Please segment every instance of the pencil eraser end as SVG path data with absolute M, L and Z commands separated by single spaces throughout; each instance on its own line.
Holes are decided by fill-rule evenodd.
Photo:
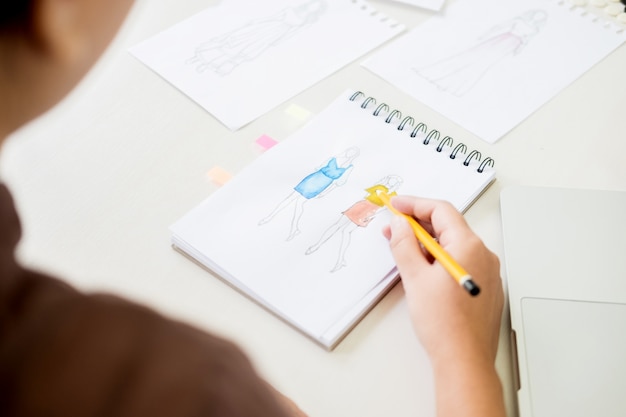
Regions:
M 470 279 L 463 281 L 463 286 L 469 293 L 469 294 L 473 296 L 477 296 L 480 292 L 480 288 Z

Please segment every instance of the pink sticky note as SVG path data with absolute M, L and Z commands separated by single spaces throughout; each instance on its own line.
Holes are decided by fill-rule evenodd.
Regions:
M 277 141 L 266 135 L 261 135 L 256 141 L 257 144 L 263 148 L 263 150 L 267 150 L 269 149 L 278 143 Z
M 231 174 L 219 166 L 212 167 L 207 173 L 207 178 L 219 186 L 222 186 L 232 178 L 232 174 Z

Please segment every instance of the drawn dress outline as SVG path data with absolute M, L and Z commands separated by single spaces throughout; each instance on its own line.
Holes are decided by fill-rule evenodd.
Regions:
M 374 185 L 365 189 L 366 194 L 363 199 L 356 202 L 342 212 L 340 217 L 324 231 L 316 243 L 311 246 L 306 250 L 305 255 L 309 255 L 315 252 L 335 235 L 340 234 L 340 243 L 337 258 L 334 266 L 330 272 L 335 272 L 347 266 L 346 255 L 351 242 L 352 232 L 360 228 L 364 228 L 368 226 L 380 210 L 386 209 L 381 200 L 377 198 L 377 191 L 383 191 L 391 196 L 396 195 L 396 190 L 401 186 L 403 179 L 396 175 L 388 175 L 380 180 Z
M 480 42 L 466 50 L 426 66 L 412 68 L 414 72 L 434 85 L 440 90 L 461 97 L 468 93 L 490 70 L 505 58 L 517 55 L 524 49 L 532 38 L 536 36 L 544 25 L 548 16 L 544 10 L 529 10 L 523 14 L 503 24 L 494 27 L 478 39 Z
M 316 197 L 325 190 L 336 180 L 342 177 L 345 172 L 352 167 L 351 163 L 348 167 L 338 167 L 336 158 L 332 157 L 325 166 L 304 178 L 294 189 L 296 191 L 301 194 L 304 198 L 309 199 Z
M 309 200 L 322 197 L 337 187 L 343 186 L 347 181 L 351 172 L 354 168 L 353 161 L 360 155 L 360 149 L 357 147 L 350 147 L 340 154 L 331 157 L 320 167 L 305 177 L 294 187 L 292 192 L 277 205 L 272 212 L 258 222 L 259 226 L 269 223 L 276 215 L 287 207 L 293 204 L 294 208 L 288 237 L 288 241 L 300 234 L 299 223 L 304 211 L 304 204 Z
M 195 64 L 197 72 L 202 73 L 206 70 L 210 70 L 221 76 L 227 75 L 244 62 L 253 60 L 264 53 L 268 48 L 275 46 L 287 39 L 303 28 L 317 21 L 325 11 L 327 6 L 325 0 L 311 0 L 298 6 L 285 8 L 271 16 L 252 20 L 245 25 L 224 34 L 219 35 L 197 46 L 193 57 L 187 60 L 187 64 Z

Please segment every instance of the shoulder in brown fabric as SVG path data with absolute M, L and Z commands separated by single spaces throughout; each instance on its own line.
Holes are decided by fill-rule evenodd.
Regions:
M 20 234 L 19 223 L 6 187 L 0 186 L 0 319 L 0 415 L 5 416 L 92 417 L 169 416 L 183 417 L 218 416 L 285 416 L 284 412 L 270 388 L 255 372 L 247 358 L 231 343 L 179 322 L 167 319 L 149 309 L 110 295 L 85 295 L 58 280 L 19 267 L 14 259 L 14 251 Z

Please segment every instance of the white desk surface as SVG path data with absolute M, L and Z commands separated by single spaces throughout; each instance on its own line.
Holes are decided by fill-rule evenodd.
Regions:
M 491 249 L 503 257 L 499 204 L 500 189 L 511 184 L 626 190 L 626 140 L 622 125 L 626 101 L 626 49 L 624 45 L 576 81 L 494 145 L 487 144 L 359 66 L 360 59 L 234 133 L 126 52 L 127 48 L 217 1 L 189 0 L 182 2 L 143 0 L 137 3 L 119 36 L 89 76 L 60 106 L 14 135 L 2 149 L 1 177 L 11 188 L 22 216 L 24 235 L 19 254 L 25 263 L 60 275 L 81 289 L 110 291 L 149 305 L 164 313 L 234 340 L 248 353 L 261 373 L 312 416 L 408 417 L 434 415 L 434 393 L 430 365 L 411 328 L 401 285 L 396 286 L 332 353 L 327 352 L 170 248 L 168 226 L 217 188 L 206 177 L 207 170 L 218 165 L 234 174 L 260 154 L 252 142 L 263 133 L 282 140 L 303 123 L 283 112 L 290 103 L 317 113 L 348 87 L 378 97 L 409 114 L 420 114 L 440 129 L 495 159 L 498 179 L 465 216 Z M 506 402 L 510 417 L 517 415 L 509 352 L 508 316 L 505 312 L 497 366 L 505 388 Z M 399 3 L 379 0 L 370 3 L 411 28 L 428 18 L 432 13 Z

